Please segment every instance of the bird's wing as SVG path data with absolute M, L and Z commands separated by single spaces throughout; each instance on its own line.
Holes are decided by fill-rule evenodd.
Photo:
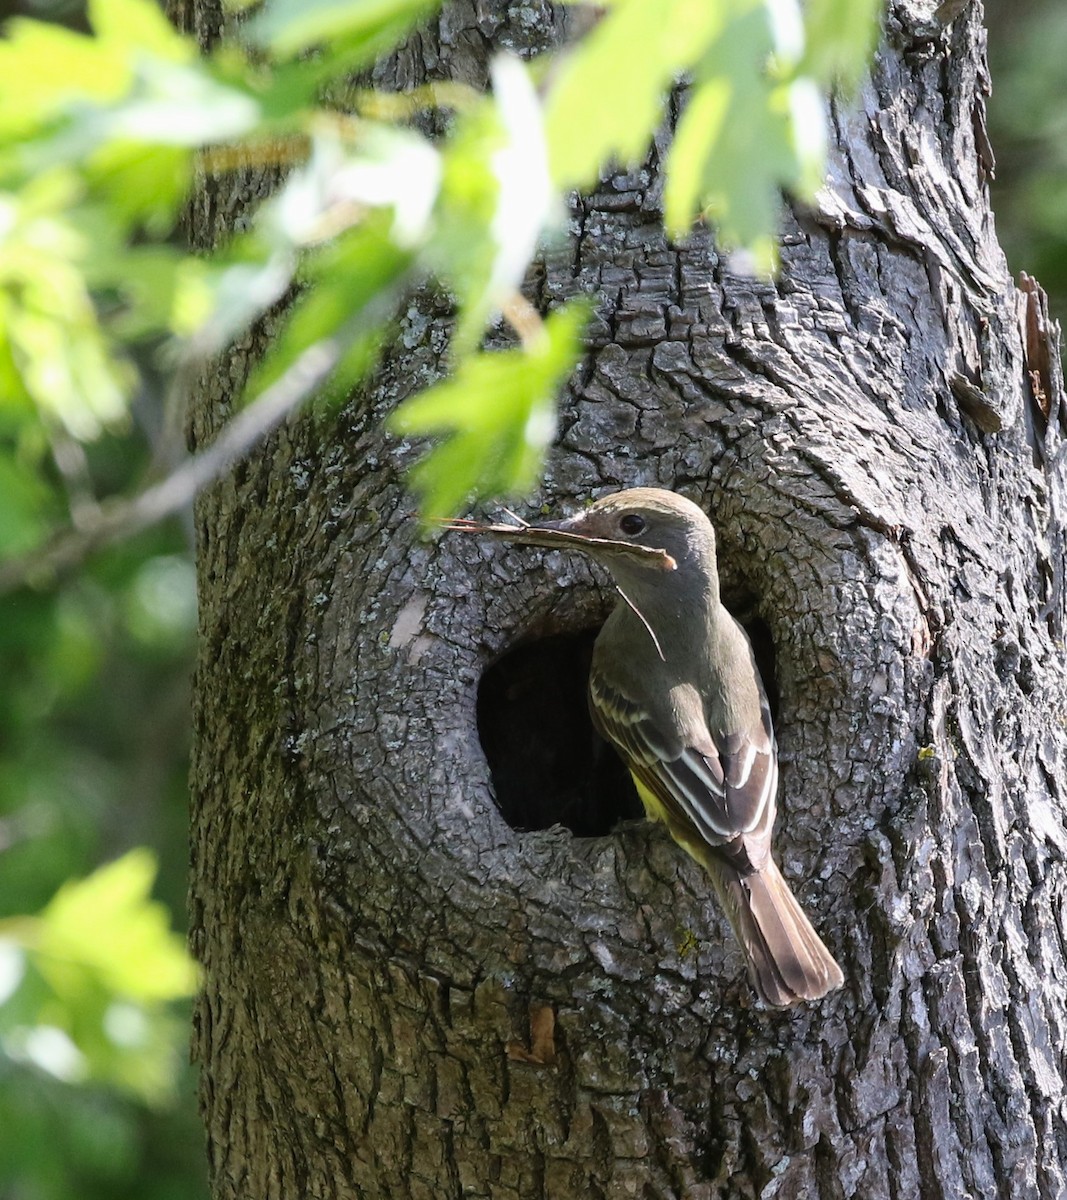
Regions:
M 631 771 L 663 807 L 667 821 L 680 833 L 695 834 L 711 847 L 721 847 L 741 837 L 758 841 L 773 823 L 777 770 L 776 748 L 766 699 L 762 702 L 759 720 L 750 728 L 716 739 L 706 730 L 690 744 L 675 731 L 659 726 L 642 705 L 594 670 L 589 681 L 590 708 L 599 731 L 621 751 Z

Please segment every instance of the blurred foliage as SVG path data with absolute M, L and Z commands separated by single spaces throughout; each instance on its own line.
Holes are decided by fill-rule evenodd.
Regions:
M 188 680 L 196 615 L 193 571 L 185 530 L 168 524 L 99 557 L 88 570 L 50 592 L 21 591 L 0 601 L 0 849 L 0 1193 L 6 1199 L 194 1200 L 205 1193 L 202 1139 L 195 1113 L 194 1080 L 186 1059 L 189 1017 L 188 996 L 191 966 L 167 912 L 184 910 L 188 741 Z M 118 441 L 106 438 L 92 448 L 96 471 L 120 484 L 131 474 L 107 459 L 121 450 Z M 163 863 L 153 901 L 146 898 L 154 869 L 147 845 Z
M 989 132 L 996 158 L 996 176 L 992 189 L 997 232 L 1014 274 L 1023 270 L 1036 277 L 1049 294 L 1051 315 L 1062 322 L 1067 316 L 1067 53 L 1067 8 L 1058 0 L 987 0 L 988 50 L 993 89 L 988 104 Z
M 702 216 L 758 270 L 772 269 L 780 188 L 809 196 L 822 176 L 824 87 L 856 79 L 874 34 L 875 0 L 614 0 L 557 64 L 494 60 L 488 93 L 440 82 L 401 97 L 354 89 L 350 79 L 437 10 L 437 0 L 266 0 L 207 58 L 171 27 L 151 0 L 25 0 L 0 37 L 0 563 L 33 553 L 63 526 L 91 534 L 110 499 L 132 496 L 180 457 L 180 413 L 190 366 L 219 351 L 285 296 L 282 329 L 248 385 L 249 412 L 271 392 L 302 401 L 301 371 L 310 351 L 329 347 L 334 392 L 359 385 L 407 292 L 430 284 L 455 301 L 449 378 L 399 406 L 393 431 L 431 444 L 412 474 L 427 516 L 457 511 L 469 497 L 529 490 L 555 432 L 555 394 L 576 363 L 588 305 L 577 299 L 542 318 L 516 293 L 539 242 L 562 228 L 564 190 L 643 160 L 680 70 L 688 72 L 689 100 L 668 165 L 667 223 L 679 238 Z M 183 907 L 188 683 L 196 609 L 187 529 L 176 522 L 123 541 L 65 580 L 38 569 L 0 599 L 0 1028 L 0 1199 L 190 1200 L 204 1194 L 203 1159 L 183 1052 L 194 972 L 166 913 Z M 251 165 L 277 171 L 282 184 L 239 234 L 210 253 L 189 254 L 174 230 L 194 177 Z M 483 336 L 502 313 L 517 336 L 511 349 L 483 351 Z M 431 142 L 413 120 L 432 109 L 446 136 Z
M 39 914 L 0 920 L 0 1041 L 9 1057 L 32 1062 L 59 1078 L 77 1082 L 93 1079 L 126 1090 L 150 1104 L 169 1097 L 175 1071 L 168 1059 L 173 1053 L 174 1024 L 164 1002 L 192 996 L 197 976 L 181 939 L 171 931 L 167 910 L 149 897 L 156 873 L 155 857 L 142 846 L 97 869 L 86 879 L 65 881 Z
M 451 369 L 477 361 L 487 323 L 506 312 L 539 241 L 561 224 L 563 191 L 593 182 L 610 161 L 625 168 L 643 160 L 677 74 L 689 72 L 689 94 L 668 163 L 665 205 L 668 228 L 681 238 L 701 214 L 714 220 L 722 244 L 743 249 L 757 270 L 773 269 L 781 187 L 810 197 L 821 181 L 825 149 L 824 89 L 856 78 L 873 41 L 877 0 L 615 0 L 552 71 L 505 56 L 493 60 L 489 92 L 429 84 L 407 107 L 347 86 L 351 77 L 436 11 L 438 0 L 268 0 L 207 58 L 170 26 L 152 0 L 88 0 L 85 31 L 22 17 L 8 21 L 0 45 L 0 478 L 10 482 L 9 512 L 0 525 L 0 557 L 38 545 L 61 515 L 41 494 L 54 491 L 58 442 L 83 442 L 123 424 L 145 357 L 161 372 L 217 351 L 296 286 L 283 331 L 253 379 L 252 394 L 271 386 L 300 401 L 306 351 L 328 345 L 341 387 L 352 388 L 367 370 L 404 295 L 428 281 L 447 290 L 456 303 Z M 543 340 L 529 329 L 518 351 L 493 366 L 497 387 L 464 415 L 464 451 L 447 431 L 421 462 L 415 481 L 432 518 L 435 503 L 458 494 L 451 475 L 462 457 L 467 495 L 506 494 L 528 487 L 544 454 L 544 422 L 523 421 L 530 345 Z M 197 168 L 210 174 L 255 164 L 280 170 L 285 181 L 244 230 L 209 256 L 192 256 L 169 236 Z M 535 350 L 543 410 L 563 382 L 574 354 L 547 360 Z M 433 107 L 447 115 L 448 134 L 433 142 L 410 124 L 413 114 Z M 535 434 L 509 474 L 492 448 L 506 423 L 508 441 Z M 408 413 L 406 430 L 429 434 Z M 82 527 L 100 517 L 87 507 Z

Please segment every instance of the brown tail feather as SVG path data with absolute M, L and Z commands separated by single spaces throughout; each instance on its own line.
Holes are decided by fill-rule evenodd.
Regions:
M 754 873 L 741 875 L 727 867 L 714 872 L 715 882 L 726 914 L 747 959 L 751 981 L 763 1001 L 773 1007 L 786 1007 L 805 1000 L 814 1000 L 843 985 L 843 976 L 840 968 L 815 931 L 774 862 L 768 859 L 766 866 Z

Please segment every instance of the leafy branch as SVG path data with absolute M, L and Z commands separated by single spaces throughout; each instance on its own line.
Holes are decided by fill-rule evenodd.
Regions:
M 455 380 L 402 404 L 391 427 L 431 441 L 412 477 L 429 518 L 474 496 L 513 494 L 532 487 L 554 430 L 554 397 L 576 361 L 583 327 L 578 307 L 544 321 L 515 298 L 536 246 L 560 223 L 565 191 L 592 184 L 611 163 L 625 168 L 643 160 L 674 83 L 685 74 L 688 95 L 668 158 L 664 208 L 668 231 L 681 239 L 699 218 L 713 221 L 721 244 L 743 248 L 757 270 L 773 271 L 781 188 L 810 199 L 824 176 L 826 88 L 857 80 L 876 33 L 878 0 L 616 0 L 597 18 L 588 36 L 552 65 L 496 58 L 488 94 L 445 81 L 397 95 L 350 87 L 346 82 L 436 13 L 436 0 L 379 0 L 372 4 L 270 0 L 210 57 L 170 27 L 151 0 L 90 0 L 91 36 L 23 18 L 8 22 L 0 47 L 0 479 L 6 499 L 0 522 L 0 589 L 79 563 L 91 549 L 171 513 L 300 402 L 326 387 L 353 389 L 374 363 L 393 315 L 412 287 L 432 280 L 455 299 L 451 362 Z M 246 404 L 214 446 L 131 499 L 95 499 L 96 483 L 77 447 L 125 426 L 143 362 L 165 374 L 222 351 L 285 294 L 297 295 L 249 385 Z M 221 173 L 251 165 L 278 167 L 286 180 L 244 231 L 211 255 L 191 256 L 172 237 L 177 216 L 199 172 Z M 519 331 L 517 350 L 482 351 L 485 328 L 500 314 Z M 428 107 L 448 111 L 448 135 L 432 142 L 409 123 Z
M 129 499 L 122 498 L 97 506 L 44 544 L 24 554 L 0 563 L 0 597 L 25 584 L 47 580 L 81 563 L 98 547 L 130 536 L 189 505 L 200 489 L 210 484 L 243 457 L 298 406 L 324 385 L 343 353 L 339 341 L 325 341 L 308 346 L 280 378 L 229 421 L 209 448 L 190 456 L 164 478 Z

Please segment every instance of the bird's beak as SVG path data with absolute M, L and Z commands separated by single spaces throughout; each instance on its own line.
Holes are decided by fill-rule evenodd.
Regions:
M 485 524 L 462 518 L 449 519 L 443 523 L 446 530 L 487 535 L 514 544 L 528 545 L 551 549 L 576 550 L 604 560 L 620 556 L 636 560 L 661 570 L 675 570 L 677 565 L 673 557 L 663 550 L 605 537 L 590 529 L 587 514 L 583 512 L 566 519 L 529 524 L 521 522 L 513 525 L 499 523 Z

